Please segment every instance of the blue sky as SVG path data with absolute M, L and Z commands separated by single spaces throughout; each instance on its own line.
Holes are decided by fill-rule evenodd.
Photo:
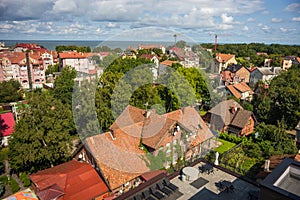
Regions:
M 22 40 L 27 39 L 38 40 L 42 39 L 53 40 L 134 40 L 159 40 L 174 41 L 173 34 L 178 34 L 178 40 L 188 37 L 197 42 L 214 42 L 214 33 L 219 35 L 218 39 L 220 43 L 245 43 L 258 42 L 265 43 L 296 44 L 300 45 L 300 2 L 296 0 L 225 0 L 219 1 L 203 0 L 97 0 L 20 0 L 0 0 L 0 39 Z

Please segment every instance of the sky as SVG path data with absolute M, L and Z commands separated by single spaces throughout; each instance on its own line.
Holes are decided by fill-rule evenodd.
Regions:
M 0 0 L 0 40 L 124 40 L 174 41 L 176 35 L 176 39 L 180 40 L 187 37 L 196 42 L 203 43 L 213 43 L 215 34 L 218 34 L 218 43 L 247 43 L 256 42 L 269 44 L 273 43 L 286 44 L 295 44 L 300 45 L 300 0 L 294 0 L 172 0 L 24 0 Z

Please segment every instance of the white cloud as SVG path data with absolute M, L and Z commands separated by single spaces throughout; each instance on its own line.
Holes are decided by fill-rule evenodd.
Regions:
M 272 29 L 268 26 L 261 23 L 260 23 L 257 25 L 260 29 L 261 27 L 261 31 L 262 30 L 265 32 L 270 32 L 271 30 Z
M 228 14 L 226 13 L 221 15 L 222 21 L 223 23 L 228 24 L 232 24 L 233 22 L 233 17 L 232 16 L 228 16 Z
M 110 22 L 105 26 L 108 28 L 117 28 L 120 27 L 116 24 L 118 23 L 114 23 Z
M 278 23 L 282 21 L 282 19 L 277 18 L 273 18 L 272 17 L 271 22 L 276 23 Z
M 266 15 L 270 13 L 270 12 L 266 10 L 261 13 L 265 15 Z
M 250 22 L 254 22 L 256 20 L 253 18 L 248 18 L 247 21 Z
M 299 11 L 300 7 L 300 3 L 291 3 L 293 4 L 289 4 L 284 10 L 285 11 L 292 12 Z
M 280 31 L 283 33 L 295 31 L 297 30 L 294 28 L 289 29 L 281 27 L 280 26 Z
M 300 22 L 300 17 L 294 17 L 293 16 L 292 21 Z
M 249 30 L 248 26 L 244 26 L 242 30 L 247 31 Z

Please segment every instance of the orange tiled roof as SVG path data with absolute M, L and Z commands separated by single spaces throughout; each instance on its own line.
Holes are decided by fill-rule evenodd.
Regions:
M 228 54 L 217 53 L 216 56 L 216 60 L 219 62 L 224 62 L 222 61 L 227 62 L 235 56 L 236 55 Z
M 88 58 L 90 55 L 90 53 L 74 52 L 61 52 L 63 53 L 59 53 L 59 57 L 62 59 L 69 59 L 84 58 Z
M 184 127 L 193 132 L 197 129 L 198 133 L 196 141 L 197 144 L 213 136 L 213 135 L 196 110 L 192 107 L 188 107 L 163 115 L 159 115 L 153 110 L 147 112 L 141 109 L 129 105 L 121 114 L 110 128 L 113 131 L 87 138 L 86 141 L 88 147 L 93 156 L 96 160 L 104 176 L 108 181 L 111 189 L 114 189 L 144 173 L 150 171 L 145 160 L 145 152 L 139 148 L 140 140 L 143 137 L 142 143 L 154 149 L 157 149 L 164 138 L 169 134 L 169 130 L 178 122 Z
M 114 189 L 144 173 L 150 171 L 142 157 L 145 153 L 144 151 L 139 149 L 140 137 L 135 137 L 125 133 L 122 129 L 114 130 L 114 135 L 115 139 L 112 138 L 109 132 L 87 138 L 86 141 L 90 151 L 95 159 L 108 183 L 111 189 Z
M 103 181 L 98 175 L 96 171 L 92 167 L 90 164 L 78 162 L 78 161 L 73 160 L 66 163 L 44 170 L 38 172 L 34 174 L 30 175 L 30 178 L 44 197 L 46 198 L 44 195 L 46 194 L 51 196 L 50 191 L 51 188 L 56 191 L 60 190 L 62 192 L 55 194 L 60 195 L 63 191 L 64 195 L 58 198 L 58 200 L 69 200 L 78 199 L 85 200 L 83 199 L 89 200 L 104 193 L 108 192 L 108 188 Z
M 297 59 L 298 63 L 300 63 L 300 57 L 295 58 Z
M 245 92 L 250 91 L 250 94 L 254 93 L 253 92 L 251 88 L 244 82 L 240 83 L 236 83 L 233 85 L 235 89 L 236 89 L 241 92 Z
M 178 61 L 164 60 L 166 61 L 161 62 L 160 64 L 168 66 L 172 66 L 173 63 L 178 63 Z
M 230 92 L 232 95 L 239 99 L 242 97 L 241 95 L 236 88 L 232 85 L 227 85 L 226 87 Z

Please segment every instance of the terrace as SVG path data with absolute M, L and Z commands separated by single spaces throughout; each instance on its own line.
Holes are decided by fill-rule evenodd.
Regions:
M 178 198 L 179 200 L 194 199 L 207 199 L 205 200 L 214 199 L 225 199 L 223 200 L 232 199 L 258 199 L 259 188 L 255 185 L 242 179 L 221 170 L 221 168 L 210 165 L 203 162 L 201 162 L 192 167 L 200 171 L 196 180 L 190 179 L 190 180 L 181 175 L 179 175 L 170 181 L 179 188 L 179 192 L 183 194 Z M 201 169 L 210 169 L 206 170 L 201 171 Z

